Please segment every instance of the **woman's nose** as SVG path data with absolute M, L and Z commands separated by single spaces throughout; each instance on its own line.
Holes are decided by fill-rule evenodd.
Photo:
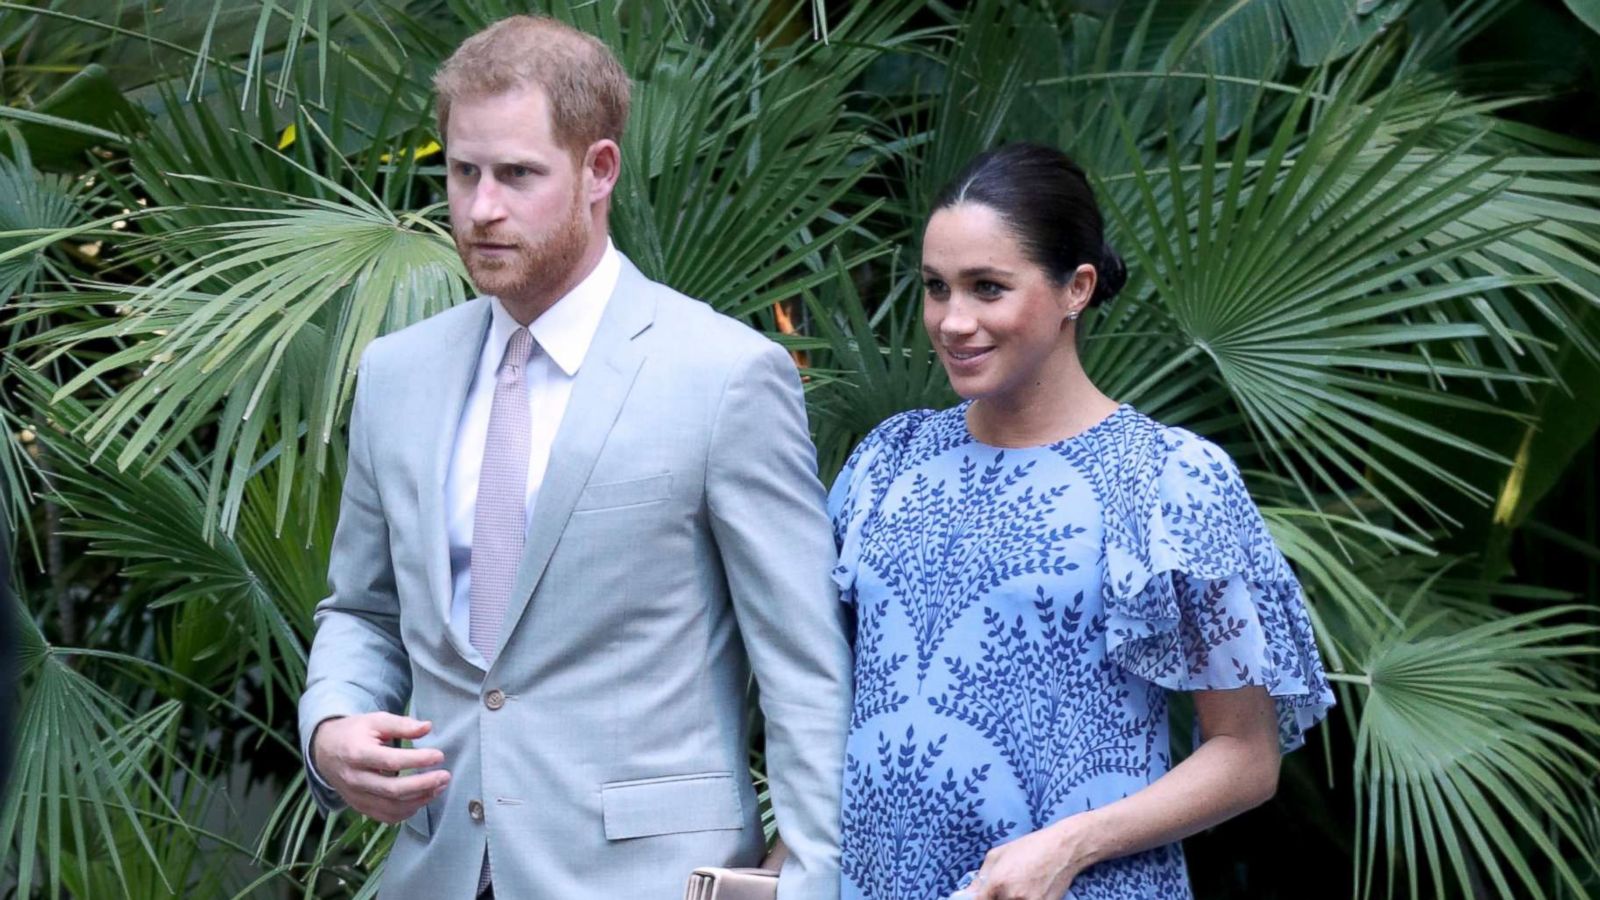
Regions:
M 939 331 L 943 334 L 951 336 L 960 336 L 969 335 L 976 330 L 976 320 L 969 314 L 953 302 L 939 323 Z

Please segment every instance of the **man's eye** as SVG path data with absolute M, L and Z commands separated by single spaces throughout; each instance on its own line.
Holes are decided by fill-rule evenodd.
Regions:
M 458 175 L 465 177 L 474 177 L 477 173 L 477 169 L 474 165 L 463 163 L 458 163 L 455 168 Z
M 512 166 L 509 170 L 510 178 L 519 179 L 525 178 L 532 174 L 529 168 L 522 166 Z

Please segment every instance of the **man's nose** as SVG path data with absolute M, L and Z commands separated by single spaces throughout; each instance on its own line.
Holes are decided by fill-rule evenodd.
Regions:
M 475 226 L 481 226 L 499 221 L 505 217 L 505 211 L 498 185 L 493 178 L 483 177 L 475 188 L 469 214 Z

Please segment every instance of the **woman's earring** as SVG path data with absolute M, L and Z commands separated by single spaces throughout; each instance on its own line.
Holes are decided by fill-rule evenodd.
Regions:
M 1075 321 L 1079 318 L 1079 314 L 1080 314 L 1078 310 L 1074 310 L 1068 313 L 1067 318 L 1070 321 Z

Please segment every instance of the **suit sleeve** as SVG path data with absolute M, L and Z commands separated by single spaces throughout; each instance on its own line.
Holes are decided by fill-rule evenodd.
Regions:
M 842 766 L 851 706 L 851 659 L 844 626 L 845 611 L 830 576 L 835 552 L 797 373 L 788 355 L 769 342 L 760 353 L 747 357 L 731 376 L 713 425 L 706 488 L 712 529 L 726 573 L 736 618 L 757 685 L 764 718 L 768 776 L 778 828 L 791 852 L 779 883 L 779 900 L 837 900 L 839 893 L 839 833 Z
M 316 726 L 328 718 L 380 711 L 402 714 L 411 691 L 410 665 L 400 635 L 399 604 L 389 547 L 388 527 L 374 476 L 370 446 L 371 421 L 366 398 L 370 388 L 370 355 L 364 355 L 359 371 L 350 429 L 345 481 L 329 564 L 330 595 L 318 604 L 315 613 L 316 631 L 308 662 L 307 685 L 298 707 L 302 748 L 313 796 L 326 812 L 345 805 L 313 768 L 309 745 Z

